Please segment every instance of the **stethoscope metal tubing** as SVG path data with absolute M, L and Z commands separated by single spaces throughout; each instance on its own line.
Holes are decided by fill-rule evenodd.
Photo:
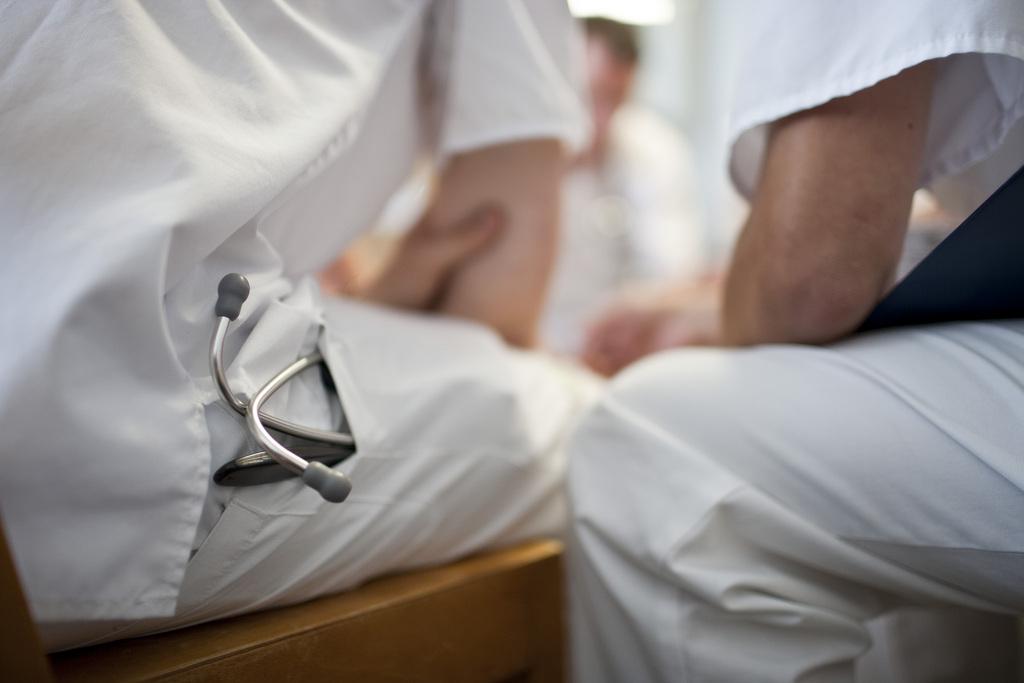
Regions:
M 244 416 L 247 412 L 246 404 L 236 397 L 228 384 L 223 365 L 223 359 L 224 343 L 231 320 L 225 317 L 218 317 L 217 324 L 210 348 L 210 364 L 214 381 L 219 395 L 230 407 Z
M 293 362 L 276 375 L 252 397 L 246 416 L 247 425 L 252 435 L 263 448 L 277 457 L 279 462 L 290 471 L 300 475 L 305 471 L 309 463 L 281 445 L 270 435 L 263 423 L 264 419 L 259 409 L 270 396 L 294 376 L 306 369 L 322 362 L 322 358 L 320 352 L 315 352 Z
M 223 363 L 223 349 L 228 327 L 231 321 L 225 317 L 219 317 L 210 350 L 210 363 L 215 384 L 219 395 L 230 407 L 243 416 L 248 417 L 250 410 L 255 410 L 239 399 L 229 387 Z M 321 442 L 350 447 L 354 442 L 353 437 L 348 434 L 299 425 L 260 411 L 259 417 L 262 423 L 269 427 L 291 435 Z M 304 358 L 311 358 L 315 356 L 316 360 L 306 365 L 302 369 L 323 361 L 322 356 L 318 351 Z M 281 378 L 279 373 L 271 382 Z

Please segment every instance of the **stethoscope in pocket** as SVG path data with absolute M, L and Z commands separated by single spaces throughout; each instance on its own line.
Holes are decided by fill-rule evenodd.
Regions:
M 211 371 L 220 397 L 234 410 L 245 417 L 249 432 L 264 450 L 238 458 L 221 467 L 214 475 L 214 483 L 227 486 L 249 486 L 283 480 L 291 476 L 300 476 L 305 484 L 316 490 L 329 502 L 343 502 L 353 487 L 347 474 L 330 468 L 350 456 L 357 450 L 351 434 L 302 426 L 261 412 L 264 402 L 293 377 L 313 366 L 323 367 L 323 358 L 319 351 L 304 356 L 282 370 L 256 392 L 247 404 L 235 395 L 228 384 L 223 361 L 224 343 L 230 322 L 236 319 L 250 292 L 249 283 L 244 276 L 235 273 L 224 276 L 219 284 L 215 312 L 218 317 L 218 323 L 212 338 L 210 350 Z M 321 444 L 319 445 L 286 447 L 271 434 L 270 429 Z

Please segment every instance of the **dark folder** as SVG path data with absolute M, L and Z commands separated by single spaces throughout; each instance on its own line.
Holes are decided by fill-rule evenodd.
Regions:
M 890 327 L 958 320 L 980 320 L 1024 317 L 1024 167 L 1022 167 L 943 241 L 882 299 L 858 330 L 865 331 Z

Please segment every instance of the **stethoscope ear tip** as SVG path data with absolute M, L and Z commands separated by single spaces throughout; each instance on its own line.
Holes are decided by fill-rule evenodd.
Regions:
M 326 501 L 336 503 L 343 502 L 348 496 L 352 488 L 351 480 L 342 471 L 334 470 L 319 462 L 310 462 L 301 476 L 305 484 L 318 491 Z
M 248 280 L 243 276 L 237 273 L 230 273 L 222 278 L 218 286 L 218 297 L 215 308 L 215 312 L 217 316 L 225 317 L 232 321 L 236 319 L 240 313 L 242 305 L 248 297 L 250 292 L 250 286 Z

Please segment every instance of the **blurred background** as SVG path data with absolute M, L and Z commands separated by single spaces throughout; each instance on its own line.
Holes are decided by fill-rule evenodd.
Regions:
M 712 280 L 725 263 L 747 210 L 746 204 L 733 190 L 727 174 L 727 125 L 733 86 L 743 49 L 747 0 L 569 0 L 570 10 L 579 18 L 584 36 L 582 74 L 594 124 L 590 145 L 569 162 L 564 185 L 561 248 L 551 283 L 542 328 L 543 345 L 550 351 L 570 357 L 579 356 L 594 320 L 620 302 L 646 298 L 659 288 Z M 375 228 L 321 275 L 326 290 L 351 294 L 373 279 L 403 233 L 419 220 L 430 198 L 437 176 L 428 159 L 423 161 L 385 209 Z

